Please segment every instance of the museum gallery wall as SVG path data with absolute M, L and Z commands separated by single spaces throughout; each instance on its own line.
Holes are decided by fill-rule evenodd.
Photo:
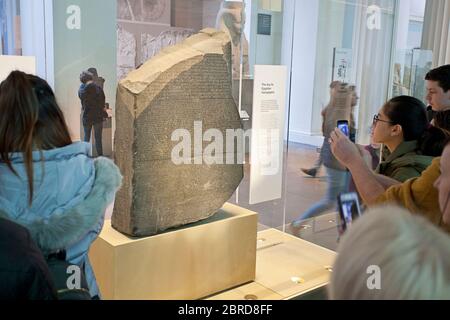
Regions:
M 198 32 L 202 29 L 219 27 L 217 23 L 218 14 L 222 6 L 232 7 L 237 6 L 242 7 L 242 2 L 213 0 L 146 0 L 142 1 L 130 0 L 118 0 L 117 7 L 118 28 L 117 32 L 118 42 L 118 80 L 123 79 L 127 73 L 157 54 L 162 48 L 179 43 L 188 37 Z M 232 19 L 227 18 L 226 24 L 230 27 L 235 25 Z

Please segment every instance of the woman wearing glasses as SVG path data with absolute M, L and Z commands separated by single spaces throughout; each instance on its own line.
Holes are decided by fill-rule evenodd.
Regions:
M 446 135 L 443 131 L 429 125 L 426 113 L 426 106 L 419 100 L 413 97 L 405 96 L 399 96 L 388 101 L 374 117 L 373 122 L 373 142 L 385 145 L 381 163 L 377 167 L 376 172 L 400 182 L 402 182 L 420 176 L 423 171 L 430 166 L 433 158 L 441 155 L 443 150 L 443 145 Z

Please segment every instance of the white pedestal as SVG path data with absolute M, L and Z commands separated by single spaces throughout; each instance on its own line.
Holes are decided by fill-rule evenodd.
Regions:
M 255 280 L 256 268 L 257 226 L 257 213 L 230 204 L 226 204 L 220 212 L 210 219 L 187 227 L 151 237 L 139 239 L 132 239 L 118 232 L 111 227 L 111 220 L 106 221 L 105 226 L 100 235 L 90 249 L 90 258 L 103 299 L 110 300 L 188 300 L 199 299 Z

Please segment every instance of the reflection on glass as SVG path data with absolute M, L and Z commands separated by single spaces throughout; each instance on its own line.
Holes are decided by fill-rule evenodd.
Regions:
M 135 21 L 150 22 L 154 22 L 159 20 L 164 14 L 166 10 L 166 6 L 171 4 L 165 0 L 118 0 L 118 17 L 119 19 Z
M 22 55 L 21 23 L 20 10 L 20 2 L 15 0 L 0 0 L 0 54 L 7 55 Z
M 394 96 L 409 95 L 417 98 L 420 100 L 425 102 L 425 97 L 426 93 L 425 86 L 425 77 L 432 67 L 432 51 L 428 50 L 413 49 L 411 50 L 401 50 L 396 53 L 393 68 L 393 85 L 391 95 Z

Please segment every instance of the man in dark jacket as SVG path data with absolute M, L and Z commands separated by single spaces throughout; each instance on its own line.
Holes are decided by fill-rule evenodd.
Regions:
M 103 77 L 99 77 L 98 73 L 96 68 L 89 68 L 87 71 L 91 73 L 93 76 L 93 82 L 98 86 L 104 90 L 105 79 Z
M 81 85 L 78 93 L 82 106 L 82 119 L 84 131 L 84 142 L 90 142 L 92 127 L 94 128 L 95 144 L 98 156 L 103 156 L 102 139 L 103 123 L 105 112 L 105 95 L 103 89 L 94 83 L 94 77 L 91 72 L 84 71 L 80 76 Z
M 48 266 L 40 250 L 31 238 L 28 230 L 14 223 L 4 219 L 0 219 L 0 300 L 56 300 L 56 293 Z
M 425 78 L 426 82 L 427 94 L 426 98 L 428 102 L 431 107 L 432 111 L 437 112 L 441 112 L 445 111 L 450 110 L 450 65 L 445 65 L 432 70 L 427 74 Z
M 431 123 L 435 116 L 437 112 L 433 111 L 433 107 L 431 105 L 429 106 L 428 106 L 426 110 L 427 114 L 427 118 L 430 123 Z

